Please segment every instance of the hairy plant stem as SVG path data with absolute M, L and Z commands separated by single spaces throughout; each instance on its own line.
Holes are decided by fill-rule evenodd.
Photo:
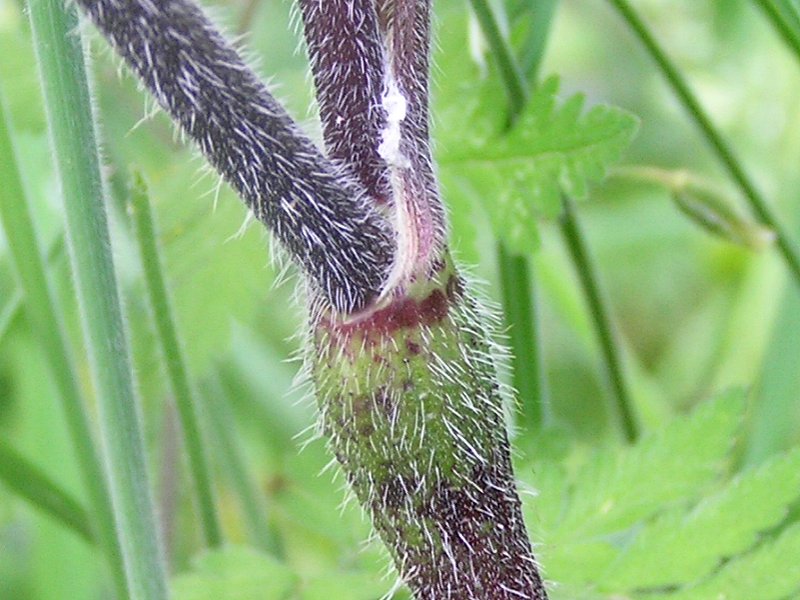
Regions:
M 598 335 L 616 401 L 616 413 L 625 439 L 631 443 L 637 440 L 638 430 L 623 372 L 622 364 L 612 327 L 608 309 L 599 285 L 599 282 L 581 231 L 576 219 L 572 201 L 564 197 L 561 227 L 565 240 L 583 288 Z
M 121 548 L 129 596 L 135 600 L 160 600 L 167 597 L 164 566 L 154 514 L 138 412 L 138 404 L 135 396 L 110 245 L 99 159 L 83 52 L 77 31 L 79 22 L 74 7 L 66 8 L 62 0 L 36 0 L 29 7 L 54 158 L 63 194 L 67 234 L 93 384 L 97 397 L 107 476 L 111 494 L 116 535 Z
M 533 559 L 522 516 L 520 500 L 516 491 L 490 339 L 483 325 L 485 320 L 446 253 L 433 272 L 409 285 L 393 302 L 359 322 L 346 322 L 328 311 L 319 311 L 313 322 L 314 346 L 309 358 L 320 407 L 322 427 L 360 502 L 369 510 L 374 525 L 417 600 L 450 600 L 473 598 L 545 600 L 547 595 Z
M 741 191 L 744 197 L 759 220 L 776 234 L 776 241 L 780 254 L 798 286 L 800 286 L 800 249 L 775 216 L 766 200 L 747 174 L 741 162 L 731 147 L 719 132 L 677 68 L 668 57 L 644 22 L 626 0 L 608 0 L 643 45 L 674 92 L 711 147 L 717 157 Z
M 378 152 L 388 166 L 400 259 L 406 267 L 388 299 L 356 320 L 347 320 L 319 302 L 310 312 L 314 344 L 308 358 L 320 408 L 322 428 L 351 485 L 417 600 L 476 598 L 546 598 L 546 592 L 533 559 L 516 492 L 493 357 L 483 315 L 463 285 L 446 248 L 441 204 L 433 171 L 428 132 L 428 70 L 430 2 L 418 0 L 383 0 L 376 4 L 380 32 L 375 30 L 371 3 L 358 1 L 343 4 L 353 10 L 344 18 L 360 26 L 340 36 L 331 36 L 331 23 L 345 16 L 336 12 L 343 3 L 335 1 L 324 11 L 305 11 L 306 38 L 312 55 L 312 69 L 322 100 L 329 98 L 327 82 L 332 82 L 341 98 L 356 98 L 376 86 L 383 87 L 382 105 L 387 115 Z M 381 139 L 369 134 L 377 120 L 361 121 L 327 101 L 319 103 L 323 124 L 333 121 L 352 136 L 360 135 L 376 146 Z M 385 38 L 386 75 L 353 52 L 339 51 L 321 68 L 317 55 L 324 46 L 368 48 L 380 41 L 379 32 Z M 367 80 L 364 89 L 349 90 L 353 78 L 342 78 L 336 88 L 336 73 L 354 73 Z M 326 146 L 335 147 L 339 136 L 335 128 L 325 127 Z
M 785 43 L 796 59 L 800 62 L 800 36 L 798 33 L 798 28 L 791 25 L 782 11 L 773 0 L 754 0 L 756 5 L 760 7 L 772 26 Z
M 165 361 L 168 377 L 180 420 L 182 432 L 188 455 L 190 473 L 205 539 L 209 546 L 215 547 L 222 544 L 222 536 L 216 512 L 212 481 L 204 448 L 202 428 L 197 415 L 197 396 L 193 392 L 189 379 L 178 336 L 163 274 L 152 215 L 146 187 L 142 177 L 136 174 L 130 188 L 129 204 L 144 272 L 144 278 L 156 328 L 157 336 Z
M 17 306 L 23 305 L 45 352 L 62 405 L 84 484 L 87 490 L 93 517 L 91 525 L 110 565 L 117 594 L 120 600 L 128 595 L 121 552 L 115 533 L 110 494 L 97 450 L 89 412 L 80 389 L 75 366 L 70 358 L 71 354 L 53 292 L 49 282 L 43 256 L 34 226 L 29 202 L 17 163 L 13 144 L 11 124 L 0 92 L 0 160 L 3 182 L 0 186 L 0 216 L 13 261 L 25 297 Z M 16 307 L 11 301 L 7 306 L 9 321 Z
M 37 467 L 2 440 L 0 440 L 0 479 L 6 486 L 35 507 L 54 518 L 58 522 L 76 533 L 88 543 L 95 544 L 95 539 L 88 513 L 73 496 L 69 494 Z

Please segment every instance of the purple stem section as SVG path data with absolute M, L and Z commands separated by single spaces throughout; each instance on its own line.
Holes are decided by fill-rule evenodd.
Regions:
M 381 104 L 381 100 L 385 79 L 386 60 L 374 0 L 299 0 L 304 26 L 304 31 L 316 89 L 325 143 L 329 157 L 345 166 L 379 205 L 389 202 L 391 197 L 388 166 L 378 152 L 382 131 L 385 126 L 385 113 Z
M 393 260 L 394 242 L 390 227 L 374 209 L 365 190 L 320 152 L 202 12 L 191 0 L 76 0 L 163 107 L 200 148 L 208 160 L 238 192 L 258 219 L 267 225 L 309 277 L 313 285 L 337 311 L 348 313 L 364 308 L 380 291 Z
M 406 211 L 408 220 L 415 227 L 418 258 L 417 262 L 424 266 L 437 259 L 444 247 L 446 235 L 445 216 L 434 171 L 430 146 L 429 123 L 429 83 L 431 1 L 427 0 L 376 0 L 379 22 L 384 32 L 388 49 L 390 72 L 407 103 L 406 115 L 401 124 L 401 137 L 400 150 L 408 161 L 408 167 L 396 169 L 395 175 L 399 185 L 395 186 L 401 196 L 400 200 Z

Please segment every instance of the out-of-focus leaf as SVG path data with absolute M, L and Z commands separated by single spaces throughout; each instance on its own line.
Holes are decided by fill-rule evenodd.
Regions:
M 374 572 L 354 572 L 334 571 L 311 578 L 303 587 L 301 595 L 301 600 L 374 600 L 378 598 L 382 598 L 391 587 L 391 582 L 378 578 Z
M 775 600 L 788 600 L 797 598 L 800 589 L 800 523 L 787 528 L 777 539 L 767 541 L 751 552 L 728 562 L 718 573 L 699 585 L 675 593 L 646 595 L 641 596 L 642 600 L 735 600 L 742 599 Z
M 191 572 L 178 575 L 172 581 L 172 594 L 175 600 L 286 600 L 292 597 L 297 584 L 297 579 L 290 569 L 273 558 L 251 548 L 234 546 L 206 553 L 195 559 Z
M 535 524 L 536 538 L 542 545 L 541 558 L 549 576 L 568 579 L 570 583 L 594 583 L 618 556 L 617 544 L 629 534 L 629 529 L 665 510 L 685 505 L 716 484 L 742 420 L 744 401 L 742 393 L 732 392 L 702 406 L 691 415 L 677 419 L 658 434 L 646 437 L 634 446 L 622 450 L 615 448 L 600 451 L 581 463 L 571 478 L 564 468 L 544 463 L 521 473 L 522 478 L 541 491 L 533 498 L 525 498 L 526 513 Z M 581 569 L 574 568 L 577 560 Z

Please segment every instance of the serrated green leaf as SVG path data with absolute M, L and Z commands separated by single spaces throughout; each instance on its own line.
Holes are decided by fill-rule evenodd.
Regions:
M 284 600 L 292 597 L 292 593 L 296 586 L 296 578 L 290 569 L 273 558 L 248 547 L 232 546 L 203 554 L 194 561 L 192 572 L 178 575 L 172 581 L 172 597 L 176 600 Z
M 443 111 L 441 131 L 445 131 L 438 156 L 445 188 L 453 194 L 468 186 L 482 201 L 482 205 L 489 217 L 496 235 L 507 243 L 513 252 L 530 253 L 537 245 L 536 222 L 537 217 L 555 217 L 560 209 L 562 192 L 581 200 L 586 197 L 589 183 L 601 180 L 607 168 L 619 158 L 638 128 L 638 119 L 629 113 L 616 107 L 597 105 L 584 112 L 584 98 L 580 95 L 573 96 L 561 104 L 557 104 L 558 80 L 550 77 L 534 92 L 525 110 L 511 130 L 502 133 L 502 113 L 497 110 L 497 92 L 488 82 L 480 93 L 467 94 L 457 105 Z
M 617 448 L 601 452 L 581 470 L 574 485 L 576 492 L 566 513 L 557 528 L 561 536 L 586 536 L 610 534 L 626 529 L 641 519 L 691 497 L 714 480 L 724 466 L 726 458 L 738 431 L 744 410 L 744 398 L 742 392 L 731 392 L 701 406 L 688 416 L 677 419 L 660 432 L 621 452 Z
M 759 469 L 745 472 L 718 493 L 702 501 L 687 513 L 684 508 L 665 514 L 643 529 L 610 569 L 600 587 L 615 591 L 666 587 L 692 582 L 710 573 L 722 560 L 743 552 L 754 544 L 759 533 L 777 525 L 785 516 L 789 506 L 800 494 L 800 450 L 772 461 Z
M 541 490 L 540 495 L 524 500 L 526 514 L 533 525 L 534 539 L 541 543 L 540 556 L 549 576 L 572 583 L 594 583 L 613 562 L 636 526 L 664 510 L 684 506 L 714 485 L 723 468 L 741 422 L 745 404 L 742 392 L 731 392 L 702 405 L 689 416 L 678 418 L 659 433 L 647 437 L 628 449 L 611 448 L 597 452 L 578 469 L 576 475 L 567 482 L 560 468 L 539 466 L 529 480 Z
M 789 600 L 797 598 L 800 589 L 800 524 L 796 524 L 785 530 L 777 539 L 766 542 L 753 551 L 729 562 L 715 575 L 700 585 L 671 594 L 657 594 L 641 596 L 643 600 L 739 600 L 747 599 L 760 600 Z

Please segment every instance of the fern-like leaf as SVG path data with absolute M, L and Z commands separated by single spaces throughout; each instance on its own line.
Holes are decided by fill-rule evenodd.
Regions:
M 504 131 L 504 112 L 498 109 L 497 98 L 501 93 L 490 84 L 484 85 L 481 93 L 463 96 L 460 102 L 445 109 L 439 131 L 446 131 L 439 156 L 445 188 L 451 194 L 467 194 L 481 199 L 481 204 L 488 214 L 496 235 L 505 241 L 514 252 L 528 252 L 536 248 L 536 217 L 555 217 L 560 210 L 562 193 L 579 199 L 586 198 L 588 185 L 602 179 L 608 166 L 617 161 L 630 142 L 638 127 L 638 119 L 624 110 L 601 104 L 584 111 L 584 96 L 574 95 L 560 105 L 557 100 L 559 81 L 554 77 L 545 81 L 533 94 L 524 112 L 509 131 Z
M 800 495 L 800 451 L 777 458 L 760 468 L 742 474 L 721 491 L 702 501 L 688 512 L 683 508 L 665 514 L 643 529 L 611 568 L 608 576 L 602 583 L 602 587 L 614 591 L 665 587 L 691 583 L 707 575 L 723 560 L 747 550 L 756 542 L 759 533 L 777 525 L 784 519 L 789 505 Z

